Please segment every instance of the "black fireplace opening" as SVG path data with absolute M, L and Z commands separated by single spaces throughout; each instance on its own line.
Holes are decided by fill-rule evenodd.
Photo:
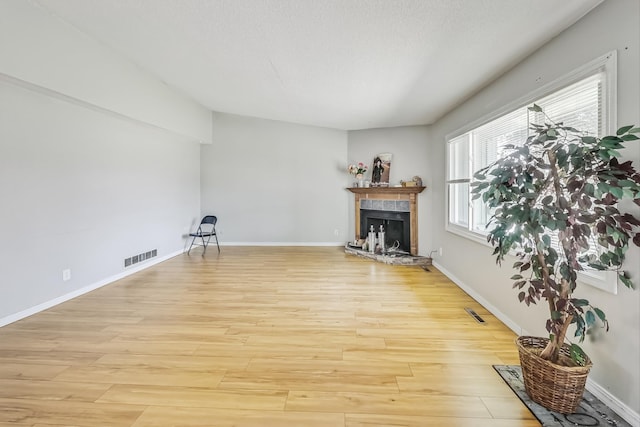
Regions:
M 381 224 L 385 232 L 385 250 L 398 245 L 398 249 L 406 252 L 410 252 L 410 212 L 405 212 L 372 210 L 360 209 L 360 238 L 366 239 L 372 225 L 377 234 L 380 230 Z

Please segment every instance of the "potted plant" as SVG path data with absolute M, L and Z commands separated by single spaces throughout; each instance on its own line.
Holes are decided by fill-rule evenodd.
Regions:
M 600 138 L 586 135 L 575 128 L 551 122 L 540 125 L 531 125 L 531 134 L 522 145 L 509 147 L 499 159 L 476 173 L 472 185 L 473 199 L 481 199 L 492 211 L 487 237 L 499 265 L 510 252 L 518 258 L 513 266 L 518 272 L 512 276 L 513 287 L 519 289 L 518 300 L 528 305 L 542 301 L 548 306 L 549 317 L 545 324 L 550 338 L 519 337 L 517 341 L 526 391 L 533 400 L 552 410 L 563 413 L 573 413 L 580 402 L 591 361 L 577 344 L 565 344 L 570 325 L 575 325 L 575 338 L 580 342 L 596 327 L 609 328 L 604 312 L 591 302 L 576 296 L 579 272 L 585 270 L 616 270 L 620 281 L 628 287 L 634 287 L 629 274 L 621 269 L 630 241 L 640 247 L 640 218 L 629 212 L 634 206 L 618 202 L 628 198 L 640 207 L 640 175 L 629 161 L 620 163 L 620 150 L 625 142 L 639 139 L 640 129 L 629 125 L 619 129 L 616 135 Z M 534 105 L 529 110 L 542 114 L 540 106 Z M 552 391 L 551 383 L 562 389 Z

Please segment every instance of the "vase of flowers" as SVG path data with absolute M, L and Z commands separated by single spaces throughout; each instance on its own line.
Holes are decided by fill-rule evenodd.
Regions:
M 358 162 L 348 166 L 348 172 L 356 177 L 357 181 L 357 187 L 364 187 L 364 173 L 366 173 L 368 169 L 368 166 L 362 162 Z

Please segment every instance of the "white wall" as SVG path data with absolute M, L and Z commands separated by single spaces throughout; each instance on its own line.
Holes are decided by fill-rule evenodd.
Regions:
M 0 213 L 0 272 L 0 319 L 73 292 L 124 272 L 124 258 L 158 248 L 158 258 L 180 251 L 184 245 L 183 232 L 199 215 L 199 145 L 177 140 L 166 133 L 112 117 L 32 91 L 0 81 L 0 199 L 3 207 Z M 62 270 L 69 268 L 73 274 L 70 281 L 62 282 Z
M 418 197 L 418 247 L 420 255 L 429 255 L 429 251 L 433 249 L 432 237 L 430 231 L 431 227 L 430 223 L 433 219 L 432 213 L 434 209 L 431 193 L 432 176 L 427 160 L 430 156 L 429 135 L 429 128 L 425 126 L 408 126 L 400 127 L 352 131 L 348 132 L 348 163 L 364 162 L 370 166 L 364 178 L 371 181 L 372 166 L 373 160 L 378 153 L 388 153 L 393 154 L 390 172 L 390 185 L 399 184 L 401 180 L 408 181 L 415 176 L 420 176 L 427 187 Z M 354 198 L 352 194 L 349 200 L 349 217 L 348 222 L 350 239 L 355 238 L 355 215 Z M 349 182 L 355 181 L 352 176 Z
M 211 116 L 209 111 L 176 93 L 109 50 L 41 10 L 31 2 L 2 1 L 0 7 L 0 218 L 0 326 L 39 309 L 124 275 L 133 270 L 124 268 L 124 259 L 154 249 L 159 250 L 156 258 L 147 264 L 183 251 L 186 233 L 200 215 L 199 144 L 193 141 L 211 138 Z M 63 281 L 61 272 L 71 269 L 71 280 Z
M 433 190 L 434 204 L 439 206 L 434 215 L 434 244 L 444 248 L 444 256 L 435 261 L 450 274 L 514 322 L 516 326 L 536 335 L 546 335 L 543 322 L 547 315 L 543 306 L 530 309 L 517 302 L 516 292 L 511 289 L 511 264 L 507 263 L 500 269 L 496 267 L 489 248 L 445 231 L 445 135 L 492 112 L 502 106 L 614 49 L 618 50 L 618 125 L 640 124 L 640 3 L 636 0 L 617 0 L 605 2 L 580 21 L 502 77 L 432 126 L 432 144 L 428 160 L 433 173 Z M 640 291 L 630 291 L 620 284 L 619 295 L 615 296 L 587 286 L 579 288 L 578 296 L 589 299 L 605 311 L 611 323 L 611 331 L 598 339 L 596 343 L 586 342 L 584 348 L 595 362 L 590 378 L 622 402 L 624 410 L 631 410 L 636 420 L 640 405 Z M 626 268 L 630 269 L 637 284 L 640 285 L 640 251 L 634 247 L 629 253 Z M 632 147 L 623 154 L 640 168 L 640 143 L 631 143 Z
M 55 91 L 82 101 L 153 125 L 193 140 L 207 143 L 211 142 L 211 123 L 210 112 L 185 96 L 174 91 L 166 85 L 110 49 L 56 18 L 30 1 L 9 0 L 0 2 L 0 73 Z
M 346 172 L 347 134 L 342 131 L 219 113 L 213 113 L 213 144 L 201 146 L 201 188 L 202 214 L 218 215 L 220 240 L 225 244 L 270 244 L 277 243 L 300 244 L 324 244 L 344 242 L 347 230 L 348 176 Z

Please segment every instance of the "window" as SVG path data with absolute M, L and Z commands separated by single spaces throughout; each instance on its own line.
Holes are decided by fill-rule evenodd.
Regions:
M 480 200 L 472 200 L 470 193 L 470 183 L 475 172 L 489 164 L 501 156 L 505 146 L 521 144 L 528 137 L 530 124 L 544 122 L 544 114 L 529 112 L 527 107 L 534 103 L 539 105 L 549 117 L 558 122 L 584 130 L 593 135 L 603 135 L 610 132 L 615 123 L 613 107 L 615 103 L 615 52 L 612 52 L 511 105 L 488 119 L 477 122 L 447 137 L 448 147 L 447 191 L 448 197 L 447 230 L 486 243 L 486 227 L 492 213 Z M 612 285 L 598 285 L 599 281 L 609 281 L 606 273 L 590 274 L 584 282 L 615 291 L 615 278 Z
M 451 140 L 449 147 L 449 177 L 448 181 L 450 210 L 449 223 L 465 228 L 474 233 L 485 234 L 485 227 L 490 217 L 491 213 L 479 199 L 471 202 L 470 187 L 471 178 L 475 172 L 499 158 L 507 144 L 520 144 L 527 136 L 528 129 L 527 108 L 523 107 L 461 135 Z

